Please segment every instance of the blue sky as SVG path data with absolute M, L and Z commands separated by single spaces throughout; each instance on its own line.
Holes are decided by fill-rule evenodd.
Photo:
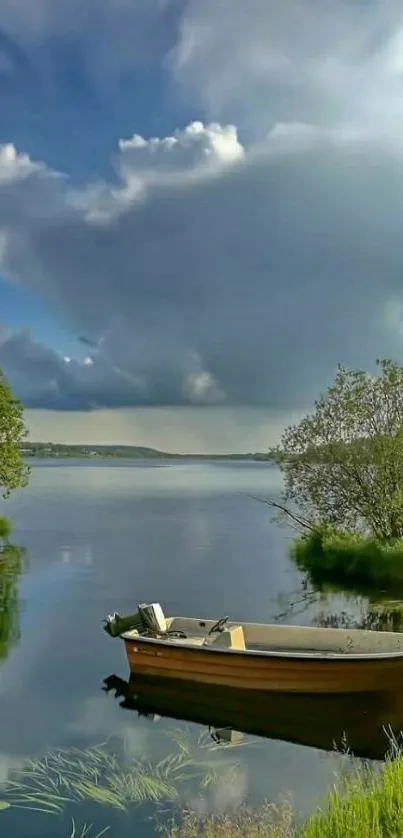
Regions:
M 330 380 L 338 362 L 370 368 L 379 354 L 401 358 L 403 331 L 403 278 L 401 244 L 403 197 L 403 27 L 398 0 L 371 0 L 363 5 L 347 0 L 291 0 L 285 5 L 259 0 L 97 0 L 85 5 L 76 0 L 16 0 L 0 8 L 0 362 L 26 407 L 67 425 L 73 414 L 116 417 L 116 411 L 154 411 L 181 410 L 201 433 L 197 410 L 209 408 L 210 423 L 224 411 L 261 411 L 260 416 L 305 409 Z M 247 426 L 243 418 L 235 423 L 247 449 Z
M 101 88 L 88 67 L 88 53 L 91 49 L 92 33 L 74 38 L 62 29 L 56 38 L 51 32 L 37 43 L 20 44 L 18 39 L 3 30 L 0 34 L 0 79 L 3 67 L 3 82 L 0 87 L 7 117 L 0 122 L 0 144 L 12 143 L 35 160 L 43 160 L 51 168 L 68 174 L 75 183 L 82 183 L 97 177 L 115 178 L 111 157 L 115 153 L 118 138 L 132 136 L 134 129 L 145 135 L 165 136 L 174 131 L 178 124 L 187 124 L 191 119 L 191 109 L 175 97 L 169 76 L 158 61 L 129 64 L 118 78 Z M 0 276 L 1 319 L 13 329 L 30 328 L 53 347 L 64 354 L 82 354 L 82 349 L 62 312 L 56 312 L 43 296 L 26 287 L 7 282 Z M 169 26 L 175 26 L 175 16 L 164 16 L 165 37 L 170 39 Z

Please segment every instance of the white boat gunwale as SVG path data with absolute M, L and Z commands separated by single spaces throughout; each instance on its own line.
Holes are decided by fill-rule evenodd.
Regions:
M 312 651 L 279 649 L 227 648 L 222 646 L 206 645 L 196 645 L 191 642 L 186 642 L 187 638 L 172 638 L 168 636 L 152 637 L 143 634 L 133 635 L 132 629 L 124 632 L 120 635 L 122 640 L 134 644 L 155 645 L 172 649 L 193 651 L 223 655 L 264 658 L 286 658 L 292 660 L 306 660 L 322 662 L 346 661 L 376 661 L 395 660 L 403 657 L 403 633 L 393 632 L 378 632 L 369 630 L 353 629 L 349 630 L 343 629 L 304 627 L 302 628 L 334 634 L 340 631 L 341 634 L 355 637 L 364 635 L 380 635 L 384 638 L 391 635 L 398 643 L 402 642 L 402 649 L 373 652 L 366 651 L 362 652 L 323 650 Z M 229 626 L 238 625 L 281 629 L 281 625 L 237 623 L 230 622 Z M 199 628 L 204 628 L 209 621 L 190 618 L 199 624 Z M 288 626 L 284 628 L 300 629 L 299 626 Z M 181 618 L 171 618 L 172 621 Z

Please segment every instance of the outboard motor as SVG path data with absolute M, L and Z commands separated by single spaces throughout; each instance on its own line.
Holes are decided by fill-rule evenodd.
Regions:
M 147 604 L 143 603 L 138 606 L 138 610 L 143 624 L 151 633 L 160 635 L 161 634 L 167 634 L 168 627 L 164 613 L 159 603 L 155 603 Z
M 164 613 L 159 603 L 144 604 L 138 606 L 138 611 L 131 615 L 123 617 L 116 612 L 108 616 L 107 620 L 104 621 L 104 629 L 111 637 L 118 637 L 125 632 L 135 629 L 141 634 L 148 633 L 155 635 L 168 635 L 168 628 Z

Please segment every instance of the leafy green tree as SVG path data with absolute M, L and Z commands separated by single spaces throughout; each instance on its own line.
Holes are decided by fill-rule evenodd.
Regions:
M 3 493 L 3 497 L 7 498 L 12 490 L 27 485 L 29 477 L 29 469 L 25 464 L 21 454 L 21 445 L 27 434 L 23 417 L 23 408 L 21 403 L 13 394 L 10 386 L 0 368 L 0 489 Z
M 315 412 L 284 431 L 280 445 L 271 452 L 284 476 L 284 490 L 281 504 L 272 503 L 290 516 L 302 527 L 329 525 L 358 532 L 363 531 L 386 542 L 403 537 L 403 366 L 389 359 L 377 360 L 378 374 L 374 376 L 362 370 L 351 370 L 339 365 L 334 382 L 315 404 Z

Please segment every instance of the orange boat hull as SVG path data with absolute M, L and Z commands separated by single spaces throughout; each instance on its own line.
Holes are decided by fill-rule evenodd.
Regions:
M 124 638 L 131 674 L 232 687 L 250 690 L 290 693 L 322 693 L 326 694 L 378 692 L 387 689 L 395 689 L 403 686 L 403 656 L 372 656 L 357 658 L 353 656 L 336 657 L 326 656 L 303 656 L 277 653 L 257 654 L 247 651 L 243 652 L 231 650 L 206 649 L 181 646 L 155 640 L 151 643 L 140 638 Z

